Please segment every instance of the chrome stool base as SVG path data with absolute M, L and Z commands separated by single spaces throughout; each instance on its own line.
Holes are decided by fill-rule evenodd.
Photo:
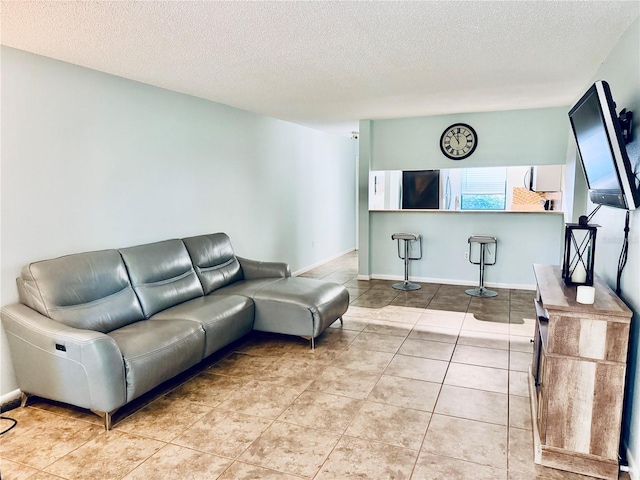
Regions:
M 495 265 L 497 256 L 497 238 L 485 235 L 473 235 L 468 239 L 469 249 L 469 259 L 470 263 L 478 265 L 480 270 L 479 286 L 473 289 L 465 290 L 465 293 L 471 296 L 483 298 L 489 298 L 498 296 L 497 292 L 484 288 L 484 280 L 485 266 L 490 265 Z M 494 244 L 494 258 L 492 263 L 486 263 L 485 257 L 487 245 Z M 472 243 L 479 243 L 479 262 L 472 261 L 471 257 L 472 249 Z
M 421 286 L 409 281 L 409 260 L 420 260 L 422 257 L 422 237 L 413 233 L 395 233 L 391 236 L 392 240 L 397 240 L 398 257 L 404 261 L 404 281 L 392 285 L 393 289 L 404 291 L 412 291 L 420 289 Z M 419 241 L 419 257 L 410 257 L 409 252 L 409 241 Z M 404 243 L 404 258 L 401 254 L 400 249 L 400 243 L 401 239 Z
M 470 289 L 466 290 L 465 293 L 472 296 L 486 298 L 498 296 L 498 293 L 494 291 L 486 289 L 487 288 L 481 287 L 476 287 L 478 288 Z
M 422 287 L 420 285 L 407 281 L 403 281 L 405 282 L 400 282 L 392 285 L 393 288 L 397 290 L 408 291 L 418 290 Z

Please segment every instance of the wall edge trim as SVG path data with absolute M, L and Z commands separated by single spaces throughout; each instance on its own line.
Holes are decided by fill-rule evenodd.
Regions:
M 0 407 L 1 407 L 3 411 L 5 406 L 13 403 L 19 400 L 21 396 L 22 391 L 21 393 L 20 389 L 17 389 L 0 396 Z
M 313 264 L 302 268 L 292 273 L 292 276 L 297 276 L 301 274 L 305 273 L 313 269 L 347 254 L 352 252 L 356 250 L 355 246 L 332 256 L 328 257 Z
M 630 449 L 625 443 L 626 456 L 628 464 L 629 470 L 629 475 L 632 480 L 640 480 L 640 468 L 639 470 L 640 465 L 636 462 Z
M 448 279 L 428 277 L 409 277 L 410 281 L 414 282 L 429 283 L 435 283 L 451 285 L 458 285 L 463 286 L 476 287 L 478 283 L 471 283 L 467 280 Z M 535 291 L 537 287 L 533 284 L 513 284 L 507 283 L 485 282 L 485 286 L 495 288 L 518 289 Z M 371 279 L 390 280 L 396 280 L 403 281 L 404 277 L 396 275 L 374 275 L 376 274 L 370 276 Z

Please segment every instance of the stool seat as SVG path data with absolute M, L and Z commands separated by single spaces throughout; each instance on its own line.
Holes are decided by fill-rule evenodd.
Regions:
M 473 235 L 469 237 L 468 242 L 472 242 L 484 244 L 497 243 L 497 239 L 494 237 L 483 235 Z
M 413 241 L 417 240 L 419 236 L 413 233 L 395 233 L 391 236 L 393 240 L 408 240 Z
M 391 285 L 394 289 L 406 291 L 418 290 L 422 286 L 408 281 L 408 270 L 409 260 L 418 260 L 422 258 L 422 241 L 421 236 L 414 233 L 408 233 L 404 232 L 402 233 L 395 233 L 391 235 L 392 240 L 397 240 L 398 244 L 398 257 L 404 260 L 404 281 Z M 409 257 L 409 242 L 413 241 L 419 241 L 419 251 L 420 253 L 418 257 Z M 400 253 L 400 241 L 404 241 L 404 258 Z
M 480 275 L 479 286 L 473 289 L 469 289 L 464 292 L 469 295 L 477 297 L 494 297 L 498 295 L 496 291 L 489 290 L 484 287 L 484 274 L 485 266 L 495 264 L 497 256 L 497 240 L 495 237 L 487 235 L 473 235 L 468 238 L 469 248 L 469 262 L 480 266 Z M 480 253 L 480 257 L 478 262 L 473 261 L 471 257 L 471 248 L 473 242 L 479 244 Z M 494 245 L 494 261 L 491 263 L 486 263 L 485 258 L 486 250 L 488 245 Z

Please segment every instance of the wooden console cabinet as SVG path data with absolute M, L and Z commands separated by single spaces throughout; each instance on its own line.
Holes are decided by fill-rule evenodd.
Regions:
M 629 329 L 632 312 L 598 276 L 593 284 L 596 289 L 595 304 L 583 305 L 576 302 L 576 287 L 566 287 L 559 266 L 533 265 L 538 287 L 536 305 L 539 317 L 536 327 L 533 361 L 530 374 L 530 391 L 533 425 L 535 463 L 567 471 L 613 480 L 618 478 L 618 453 L 621 423 Z

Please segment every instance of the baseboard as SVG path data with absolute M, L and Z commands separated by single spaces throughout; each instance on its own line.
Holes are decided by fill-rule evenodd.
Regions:
M 640 480 L 640 464 L 637 463 L 628 447 L 625 445 L 627 461 L 629 468 L 629 475 L 632 480 Z
M 294 272 L 291 273 L 294 277 L 307 272 L 343 256 L 356 250 L 356 248 L 354 247 L 322 260 Z
M 20 405 L 21 397 L 21 390 L 17 389 L 13 391 L 3 395 L 0 398 L 0 411 L 4 412 L 15 408 Z
M 409 280 L 413 282 L 424 283 L 432 283 L 474 287 L 478 284 L 465 280 L 450 279 L 427 277 L 414 277 L 410 276 Z M 515 289 L 530 290 L 536 290 L 536 286 L 533 284 L 511 284 L 490 282 L 486 282 L 484 286 L 491 288 Z M 404 280 L 404 277 L 396 275 L 371 275 L 369 278 L 374 279 L 400 281 Z
M 409 277 L 410 281 L 424 283 L 432 283 L 473 287 L 477 286 L 477 282 L 467 280 L 463 280 L 428 277 Z M 297 276 L 307 272 L 334 260 L 347 254 L 357 250 L 355 247 L 344 251 L 305 267 L 292 273 L 293 276 Z M 516 289 L 536 291 L 536 284 L 510 284 L 504 283 L 486 282 L 485 286 L 491 288 Z M 403 281 L 404 277 L 396 275 L 367 275 L 359 274 L 356 279 L 366 281 L 374 279 L 399 281 Z

